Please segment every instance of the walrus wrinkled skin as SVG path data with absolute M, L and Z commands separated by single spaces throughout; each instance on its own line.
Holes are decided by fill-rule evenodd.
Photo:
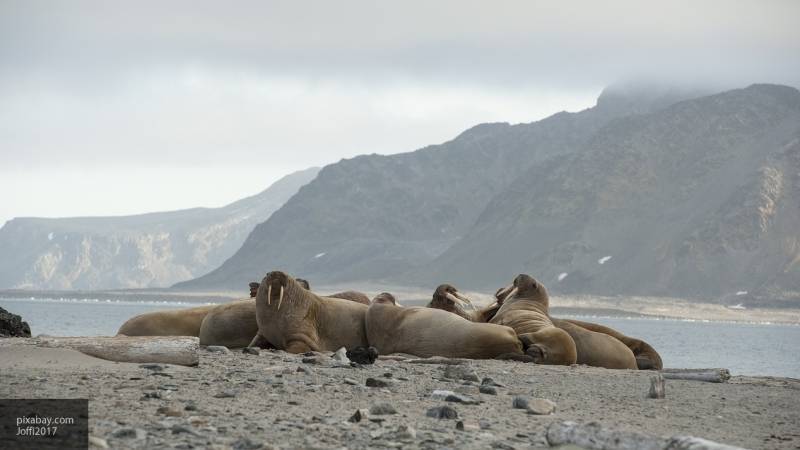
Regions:
M 277 348 L 292 353 L 301 353 L 309 351 L 335 351 L 342 347 L 350 349 L 360 346 L 368 346 L 364 322 L 367 306 L 356 302 L 335 298 L 321 297 L 305 289 L 286 273 L 278 271 L 268 273 L 261 282 L 256 299 L 256 314 L 258 333 L 249 345 L 254 346 L 262 346 L 264 340 Z
M 366 305 L 370 305 L 370 301 L 369 297 L 365 294 L 357 291 L 345 291 L 328 295 L 325 297 L 333 298 L 337 298 L 347 300 Z
M 525 352 L 538 364 L 569 365 L 577 362 L 577 352 L 575 342 L 567 332 L 555 326 L 549 316 L 549 298 L 546 288 L 529 275 L 521 274 L 514 279 L 514 283 L 498 293 L 498 297 L 503 299 L 500 307 L 490 321 L 492 323 L 511 327 L 525 346 Z
M 117 334 L 131 336 L 199 336 L 201 324 L 207 313 L 215 307 L 215 305 L 207 305 L 198 307 L 154 312 L 138 315 L 126 321 L 118 330 Z
M 439 356 L 454 358 L 486 359 L 501 358 L 512 356 L 524 356 L 522 344 L 512 328 L 486 323 L 475 323 L 441 310 L 422 307 L 405 308 L 386 303 L 373 303 L 368 309 L 365 321 L 368 341 L 377 349 L 380 354 L 405 353 L 423 357 Z M 441 287 L 433 294 L 446 296 L 448 292 L 445 287 Z

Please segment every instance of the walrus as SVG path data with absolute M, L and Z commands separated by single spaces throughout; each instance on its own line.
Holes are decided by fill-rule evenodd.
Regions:
M 611 328 L 602 325 L 571 319 L 554 319 L 554 323 L 561 328 L 564 322 L 597 333 L 607 335 L 623 343 L 633 354 L 636 361 L 636 365 L 639 370 L 659 370 L 663 369 L 663 365 L 662 360 L 659 354 L 651 345 L 644 341 L 639 339 L 627 336 Z M 563 328 L 568 331 L 567 328 Z
M 567 332 L 555 326 L 549 316 L 549 298 L 546 288 L 529 275 L 521 274 L 514 279 L 513 283 L 499 292 L 498 297 L 504 300 L 498 300 L 499 307 L 489 323 L 512 327 L 525 347 L 525 353 L 533 358 L 535 362 L 540 364 L 567 365 L 577 363 L 577 353 L 575 341 Z
M 372 305 L 377 303 L 384 304 L 388 304 L 400 306 L 395 297 L 390 293 L 386 292 L 382 292 L 374 297 L 371 302 Z
M 347 290 L 349 291 L 340 292 L 324 296 L 331 298 L 336 298 L 348 300 L 366 305 L 370 305 L 370 298 L 365 294 L 357 291 Z
M 258 331 L 249 345 L 254 346 L 262 346 L 265 341 L 277 348 L 292 353 L 303 353 L 309 351 L 335 351 L 342 347 L 350 349 L 360 346 L 368 346 L 364 321 L 367 306 L 353 301 L 329 297 L 321 297 L 305 289 L 286 273 L 279 271 L 274 271 L 266 274 L 261 283 L 255 300 Z
M 422 307 L 403 308 L 389 303 L 378 302 L 372 304 L 367 311 L 365 322 L 368 342 L 382 354 L 405 353 L 423 357 L 440 356 L 445 357 L 479 359 L 506 358 L 510 356 L 524 356 L 522 344 L 513 329 L 499 325 L 473 322 L 441 310 Z M 457 299 L 451 292 L 452 286 L 442 284 L 434 293 L 434 297 L 450 295 Z
M 217 305 L 207 305 L 198 307 L 152 312 L 138 315 L 126 321 L 120 328 L 117 333 L 122 335 L 133 336 L 199 336 L 201 324 L 207 313 Z

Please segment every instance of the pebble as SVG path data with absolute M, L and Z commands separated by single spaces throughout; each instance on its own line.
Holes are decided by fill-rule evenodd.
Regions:
M 474 369 L 469 365 L 446 365 L 444 372 L 444 377 L 447 378 L 457 380 L 465 380 L 478 382 L 480 379 Z
M 479 425 L 480 429 L 485 430 L 491 428 L 491 423 L 486 419 L 480 419 L 479 421 Z
M 343 382 L 348 385 L 358 385 L 358 382 L 352 379 L 348 378 L 344 378 Z
M 298 373 L 310 374 L 311 372 L 310 370 L 304 367 L 300 366 L 298 366 L 296 370 L 297 374 Z
M 172 417 L 182 417 L 183 413 L 179 410 L 166 406 L 162 406 L 164 407 L 159 407 L 156 412 L 158 414 L 167 416 Z
M 184 425 L 178 424 L 176 424 L 171 427 L 171 430 L 172 434 L 176 434 L 185 433 L 193 435 L 199 435 L 195 431 L 188 427 Z
M 427 410 L 426 416 L 435 418 L 440 419 L 457 419 L 458 417 L 457 411 L 451 407 L 447 406 L 440 406 L 438 407 L 434 407 Z
M 230 350 L 225 346 L 220 346 L 212 345 L 206 347 L 206 350 L 213 353 L 230 353 Z
M 343 363 L 349 364 L 350 360 L 347 356 L 347 352 L 346 348 L 342 347 L 341 347 L 333 354 L 332 358 L 336 361 Z
M 479 392 L 483 394 L 493 395 L 497 395 L 498 393 L 497 389 L 493 386 L 487 385 L 481 385 L 479 388 Z
M 400 440 L 412 440 L 416 439 L 416 431 L 413 427 L 406 425 L 400 425 L 397 430 L 393 434 L 393 438 Z
M 140 364 L 139 367 L 142 368 L 149 370 L 156 371 L 163 371 L 164 367 L 158 364 Z
M 213 396 L 216 398 L 233 398 L 237 395 L 236 391 L 228 389 L 229 390 L 224 390 Z
M 245 354 L 258 355 L 260 355 L 260 349 L 257 347 L 246 347 L 241 351 Z
M 145 392 L 141 398 L 139 399 L 141 400 L 154 399 L 161 399 L 162 397 L 161 393 L 156 391 L 152 392 Z
M 549 415 L 554 413 L 556 409 L 556 404 L 550 400 L 541 398 L 533 398 L 529 403 L 528 410 L 528 414 L 539 415 Z
M 529 405 L 529 400 L 525 397 L 519 396 L 515 396 L 512 401 L 512 407 L 516 409 L 528 409 Z
M 469 396 L 460 394 L 452 394 L 446 397 L 444 401 L 466 404 L 468 405 L 481 403 L 479 401 Z
M 264 444 L 260 442 L 255 442 L 245 437 L 246 438 L 241 438 L 233 443 L 231 446 L 234 450 L 251 450 L 264 449 Z
M 379 387 L 383 388 L 387 387 L 391 387 L 395 385 L 394 381 L 389 379 L 375 378 L 366 378 L 366 383 L 365 383 L 367 387 Z
M 90 446 L 92 446 L 100 448 L 109 448 L 109 446 L 106 440 L 98 437 L 90 435 L 88 438 L 88 442 Z
M 381 403 L 374 405 L 369 409 L 369 413 L 373 415 L 386 415 L 397 414 L 397 412 L 391 404 L 387 403 Z
M 321 363 L 318 357 L 304 357 L 302 360 L 303 363 L 308 364 L 320 365 Z
M 356 423 L 360 422 L 363 420 L 368 420 L 369 418 L 369 414 L 368 410 L 364 409 L 358 409 L 348 420 L 349 422 Z
M 116 438 L 127 439 L 144 439 L 147 435 L 146 431 L 139 428 L 121 428 L 112 432 L 112 436 Z
M 456 394 L 452 391 L 448 390 L 434 390 L 431 394 L 431 398 L 438 400 L 443 400 L 449 396 Z
M 499 383 L 495 382 L 492 378 L 488 377 L 486 377 L 481 380 L 481 385 L 483 386 L 504 387 L 506 387 L 505 386 Z

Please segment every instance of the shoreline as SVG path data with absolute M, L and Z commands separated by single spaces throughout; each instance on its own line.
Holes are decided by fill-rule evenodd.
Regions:
M 658 320 L 672 320 L 773 325 L 800 325 L 800 308 L 758 308 L 736 309 L 717 304 L 691 301 L 687 299 L 652 297 L 552 296 L 551 309 L 554 316 L 562 315 L 588 317 L 635 318 Z M 174 305 L 178 308 L 228 302 L 235 299 L 249 298 L 246 292 L 182 292 L 161 290 L 147 291 L 48 291 L 0 290 L 0 302 L 4 299 L 97 303 L 119 303 L 165 305 Z M 425 293 L 419 290 L 406 288 L 385 289 L 396 294 L 404 306 L 424 306 L 428 301 Z M 493 301 L 492 297 L 484 293 L 465 291 L 478 308 Z M 341 290 L 340 286 L 327 287 L 323 285 L 318 292 L 326 293 Z M 369 289 L 358 289 L 372 296 L 381 291 L 373 286 Z

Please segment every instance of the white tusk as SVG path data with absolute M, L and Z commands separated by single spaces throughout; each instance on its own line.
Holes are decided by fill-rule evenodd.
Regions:
M 268 284 L 268 295 L 267 297 L 268 305 L 271 305 L 271 284 Z
M 456 296 L 449 292 L 447 293 L 446 294 L 446 298 L 460 305 L 466 305 L 466 302 L 460 298 Z
M 279 312 L 281 305 L 282 301 L 284 292 L 284 287 L 285 286 L 281 285 L 280 290 L 278 304 L 277 309 Z
M 513 298 L 517 293 L 518 292 L 518 288 L 514 287 L 505 297 L 504 302 L 509 300 Z
M 495 296 L 495 298 L 499 301 L 504 301 L 507 296 L 508 293 L 513 289 L 514 285 L 512 284 L 508 286 L 499 291 Z
M 466 302 L 470 306 L 472 310 L 473 310 L 477 309 L 475 307 L 469 298 L 465 296 L 458 292 L 455 292 L 454 295 Z

